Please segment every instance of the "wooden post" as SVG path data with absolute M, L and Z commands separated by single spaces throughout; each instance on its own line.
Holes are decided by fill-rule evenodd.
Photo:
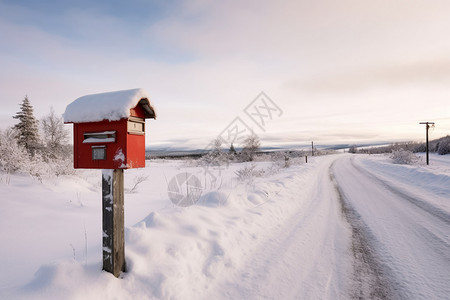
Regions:
M 125 258 L 124 227 L 124 174 L 123 169 L 118 169 L 114 170 L 102 170 L 102 207 L 103 229 L 103 270 L 111 273 L 116 277 L 120 276 L 120 272 L 125 272 Z
M 435 123 L 433 122 L 421 122 L 418 124 L 425 124 L 426 126 L 426 164 L 429 165 L 429 143 L 428 132 L 431 124 L 432 125 L 434 126 Z
M 428 135 L 429 127 L 428 122 L 426 125 L 426 164 L 429 165 L 429 139 Z

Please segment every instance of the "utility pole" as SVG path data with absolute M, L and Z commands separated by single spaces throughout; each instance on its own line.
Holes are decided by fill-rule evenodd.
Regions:
M 428 132 L 431 124 L 432 125 L 434 126 L 435 123 L 433 122 L 421 122 L 418 124 L 422 124 L 426 125 L 426 162 L 428 166 L 429 164 L 429 143 Z

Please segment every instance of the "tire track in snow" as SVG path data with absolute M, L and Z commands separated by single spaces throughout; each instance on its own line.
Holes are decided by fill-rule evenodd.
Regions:
M 390 287 L 390 291 L 395 292 L 395 299 L 447 299 L 450 291 L 448 280 L 450 273 L 450 248 L 448 214 L 417 196 L 408 195 L 407 191 L 372 175 L 370 171 L 356 166 L 352 159 L 337 160 L 331 171 L 336 174 L 335 178 L 337 189 L 341 195 L 343 203 L 349 210 L 350 221 L 353 217 L 353 224 L 360 224 L 364 230 L 362 235 L 366 240 L 372 252 L 373 257 L 380 267 L 381 277 L 386 279 Z
M 412 204 L 435 217 L 436 217 L 450 226 L 450 215 L 444 211 L 436 207 L 431 204 L 417 198 L 411 196 L 401 191 L 375 175 L 355 164 L 354 159 L 350 159 L 351 163 L 353 167 L 361 173 L 368 177 L 377 182 L 388 190 L 402 199 L 409 201 Z
M 397 196 L 402 199 L 418 208 L 422 212 L 428 213 L 431 217 L 441 221 L 447 225 L 450 225 L 450 215 L 437 207 L 418 198 L 409 195 L 399 190 L 380 178 L 359 166 L 355 163 L 354 159 L 350 159 L 351 163 L 353 167 L 365 176 L 378 183 Z M 430 249 L 450 263 L 450 252 L 447 250 L 450 248 L 450 244 L 440 236 L 425 226 L 419 225 L 414 230 L 431 246 Z
M 350 295 L 351 299 L 400 299 L 394 295 L 394 289 L 391 287 L 389 277 L 386 270 L 383 267 L 372 250 L 374 248 L 371 242 L 374 238 L 371 232 L 358 213 L 350 204 L 346 199 L 341 189 L 337 183 L 334 176 L 333 169 L 334 163 L 330 166 L 329 173 L 330 180 L 333 184 L 337 194 L 342 216 L 349 225 L 351 229 L 351 248 L 354 260 L 353 263 L 353 287 Z
M 207 297 L 217 299 L 347 299 L 347 293 L 350 288 L 350 280 L 352 272 L 351 255 L 348 251 L 348 245 L 350 241 L 350 229 L 341 217 L 334 188 L 328 177 L 328 170 L 335 157 L 330 157 L 318 166 L 307 180 L 298 182 L 298 185 L 284 191 L 280 197 L 288 197 L 302 203 L 281 221 L 276 228 L 268 228 L 267 236 L 263 238 L 244 262 L 231 277 L 230 281 L 221 282 Z M 301 185 L 308 185 L 307 189 Z

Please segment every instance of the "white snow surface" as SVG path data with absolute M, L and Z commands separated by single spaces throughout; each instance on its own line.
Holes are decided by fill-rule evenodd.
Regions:
M 80 170 L 76 176 L 65 176 L 43 179 L 42 183 L 24 175 L 11 175 L 8 185 L 5 174 L 0 174 L 0 189 L 2 196 L 2 208 L 0 212 L 0 266 L 0 299 L 325 299 L 378 298 L 372 294 L 375 284 L 369 277 L 375 276 L 355 261 L 354 229 L 344 215 L 341 200 L 353 209 L 361 232 L 366 232 L 365 242 L 372 258 L 373 267 L 386 285 L 388 299 L 446 299 L 450 293 L 450 222 L 449 218 L 450 180 L 450 156 L 431 156 L 431 166 L 419 165 L 410 166 L 394 165 L 387 156 L 352 155 L 345 154 L 308 158 L 308 163 L 297 164 L 286 169 L 274 167 L 272 162 L 234 163 L 217 171 L 219 180 L 213 183 L 204 177 L 205 170 L 185 161 L 149 160 L 145 169 L 130 169 L 125 172 L 125 191 L 131 191 L 136 178 L 149 177 L 133 193 L 125 192 L 125 247 L 127 270 L 118 279 L 102 270 L 101 186 L 102 172 L 98 170 Z M 196 175 L 204 185 L 203 194 L 196 205 L 185 208 L 174 206 L 168 198 L 167 185 L 172 177 L 185 172 Z M 253 165 L 266 172 L 264 176 L 238 181 L 235 171 Z
M 114 121 L 130 117 L 130 109 L 135 107 L 142 98 L 147 98 L 150 102 L 150 97 L 146 91 L 140 88 L 135 89 L 125 90 L 88 95 L 78 98 L 68 105 L 63 115 L 64 121 L 68 123 L 96 122 L 104 120 Z

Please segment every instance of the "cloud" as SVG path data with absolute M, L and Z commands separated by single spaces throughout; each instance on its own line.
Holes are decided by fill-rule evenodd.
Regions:
M 203 58 L 238 57 L 250 59 L 270 59 L 274 61 L 288 62 L 292 65 L 303 64 L 308 67 L 312 64 L 321 68 L 328 66 L 340 65 L 335 60 L 347 63 L 364 62 L 368 60 L 376 61 L 385 57 L 393 59 L 408 56 L 412 56 L 444 46 L 448 47 L 449 42 L 443 38 L 450 23 L 444 12 L 450 8 L 450 3 L 442 1 L 395 1 L 384 0 L 375 2 L 346 0 L 337 2 L 329 0 L 317 2 L 299 1 L 228 1 L 224 2 L 194 1 L 184 2 L 169 16 L 148 29 L 148 34 L 171 46 L 189 51 Z
M 429 60 L 424 60 L 409 62 L 395 62 L 382 66 L 368 66 L 364 68 L 353 71 L 344 71 L 328 76 L 316 76 L 311 78 L 292 80 L 285 82 L 284 87 L 305 91 L 328 93 L 338 93 L 359 92 L 375 88 L 388 86 L 394 88 L 396 88 L 407 85 L 442 85 L 450 85 L 450 57 L 442 57 Z
M 129 4 L 112 5 L 106 2 L 84 3 L 83 7 L 60 5 L 49 10 L 27 5 L 0 3 L 0 40 L 5 41 L 0 48 L 0 100 L 6 112 L 14 114 L 23 96 L 28 93 L 39 114 L 44 115 L 52 104 L 60 113 L 70 101 L 85 94 L 139 87 L 146 88 L 160 111 L 159 119 L 150 123 L 150 143 L 182 139 L 195 140 L 218 135 L 262 89 L 284 110 L 283 118 L 272 124 L 270 134 L 289 140 L 331 139 L 374 138 L 390 135 L 389 128 L 379 124 L 416 123 L 415 119 L 423 117 L 445 117 L 449 94 L 450 40 L 446 38 L 450 23 L 446 14 L 450 9 L 450 2 L 444 1 L 338 1 L 208 1 L 198 0 L 163 3 L 136 0 Z M 434 99 L 424 104 L 422 99 Z

